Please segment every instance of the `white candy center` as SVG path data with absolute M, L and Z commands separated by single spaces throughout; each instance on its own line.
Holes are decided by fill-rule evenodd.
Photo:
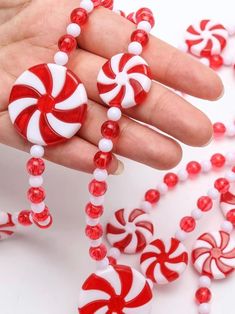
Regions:
M 205 39 L 211 39 L 212 35 L 210 31 L 205 30 L 205 31 L 202 32 L 202 37 Z
M 123 72 L 121 72 L 117 74 L 116 79 L 117 84 L 122 85 L 126 85 L 128 83 L 129 79 L 127 73 Z
M 136 227 L 134 223 L 127 223 L 126 225 L 126 229 L 127 233 L 134 233 L 136 229 Z

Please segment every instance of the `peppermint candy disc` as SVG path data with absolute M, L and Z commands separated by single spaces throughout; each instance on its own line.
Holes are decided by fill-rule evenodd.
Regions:
M 235 242 L 231 238 L 229 234 L 223 231 L 218 231 L 220 232 L 206 233 L 199 237 L 194 247 L 192 254 L 192 260 L 194 265 L 196 269 L 201 275 L 205 275 L 211 278 L 216 280 L 223 279 L 233 272 L 235 267 Z
M 11 92 L 9 104 L 9 112 L 11 120 L 18 132 L 31 143 L 41 145 L 47 145 L 61 142 L 74 136 L 80 128 L 85 116 L 87 105 L 87 97 L 85 89 L 83 85 L 77 77 L 69 70 L 65 67 L 54 64 L 41 64 L 33 67 L 23 73 L 16 81 Z
M 104 103 L 110 106 L 114 106 L 119 107 L 126 109 L 142 103 L 145 99 L 151 87 L 151 76 L 150 69 L 146 62 L 142 57 L 131 54 L 125 53 L 121 53 L 114 56 L 108 61 L 104 65 L 100 71 L 97 79 L 98 83 L 98 89 L 100 96 Z
M 185 41 L 191 53 L 199 57 L 207 57 L 213 55 L 219 55 L 225 47 L 227 43 L 228 36 L 229 36 L 228 32 L 223 25 L 217 23 L 210 20 L 202 20 L 199 24 L 191 25 L 188 29 L 185 37 Z
M 15 225 L 12 220 L 12 215 L 4 212 L 0 212 L 0 240 L 3 240 L 13 235 L 15 231 L 16 228 Z
M 227 215 L 231 210 L 235 210 L 235 185 L 234 183 L 230 183 L 230 187 L 229 191 L 223 194 L 221 194 L 220 201 L 220 207 L 225 217 L 227 217 Z
M 155 240 L 147 246 L 142 255 L 140 261 L 141 265 L 141 269 L 144 275 L 155 283 L 163 285 L 163 284 L 167 284 L 179 278 L 181 274 L 185 271 L 188 264 L 188 254 L 183 244 L 175 238 L 171 238 L 169 242 L 163 242 L 162 240 L 158 239 Z
M 89 277 L 83 285 L 79 300 L 79 314 L 114 314 L 116 313 L 121 314 L 149 314 L 151 310 L 151 306 L 153 295 L 150 287 L 147 281 L 142 274 L 131 268 L 126 266 L 110 266 L 105 270 L 99 271 Z
M 107 238 L 110 244 L 114 247 L 118 248 L 122 252 L 128 254 L 134 254 L 142 251 L 151 240 L 153 236 L 154 232 L 154 225 L 150 215 L 146 214 L 147 213 L 140 209 L 128 210 L 124 209 L 120 209 L 114 213 L 107 225 Z

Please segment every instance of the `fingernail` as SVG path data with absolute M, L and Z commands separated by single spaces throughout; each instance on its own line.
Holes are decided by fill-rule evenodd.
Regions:
M 216 100 L 218 100 L 222 98 L 224 96 L 225 92 L 224 86 L 223 89 L 221 93 Z
M 114 171 L 114 175 L 121 175 L 124 171 L 124 163 L 122 161 L 118 160 L 118 166 L 115 172 Z

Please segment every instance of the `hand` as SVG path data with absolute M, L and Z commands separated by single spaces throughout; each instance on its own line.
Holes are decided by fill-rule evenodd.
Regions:
M 223 86 L 221 80 L 213 71 L 158 39 L 152 36 L 149 45 L 145 50 L 143 56 L 151 67 L 155 81 L 148 97 L 144 104 L 125 111 L 125 115 L 120 122 L 121 126 L 121 137 L 115 145 L 115 153 L 159 169 L 165 169 L 173 167 L 180 161 L 182 154 L 181 148 L 177 141 L 193 146 L 202 146 L 208 143 L 212 135 L 212 125 L 205 115 L 185 100 L 169 90 L 167 86 L 197 97 L 210 100 L 216 100 L 223 94 Z M 23 150 L 29 150 L 29 145 L 15 131 L 9 119 L 7 109 L 9 93 L 15 80 L 23 71 L 36 64 L 52 62 L 57 46 L 58 39 L 65 33 L 66 26 L 69 22 L 70 11 L 78 6 L 78 0 L 67 1 L 63 0 L 1 0 L 0 7 L 0 36 L 1 40 L 0 53 L 0 142 Z M 88 114 L 87 119 L 78 136 L 63 144 L 52 147 L 46 148 L 46 158 L 62 165 L 84 171 L 91 172 L 93 168 L 93 156 L 97 150 L 96 146 L 100 138 L 100 127 L 106 119 L 106 108 L 102 105 L 96 87 L 96 78 L 99 71 L 106 60 L 118 52 L 126 51 L 131 32 L 135 27 L 131 22 L 106 9 L 101 8 L 93 12 L 79 39 L 80 49 L 71 55 L 69 67 L 77 74 L 85 85 L 89 98 Z M 120 164 L 115 157 L 109 171 L 113 173 L 120 171 Z M 138 122 L 152 126 L 171 136 L 169 137 Z

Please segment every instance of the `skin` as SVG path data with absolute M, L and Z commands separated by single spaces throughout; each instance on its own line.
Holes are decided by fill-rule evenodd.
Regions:
M 145 102 L 141 105 L 125 111 L 125 116 L 120 120 L 121 130 L 121 136 L 115 144 L 114 153 L 145 164 L 158 169 L 168 169 L 177 165 L 181 159 L 182 153 L 180 142 L 193 146 L 204 146 L 209 142 L 212 136 L 212 125 L 208 118 L 200 111 L 168 88 L 173 88 L 196 97 L 213 101 L 221 97 L 223 93 L 223 85 L 220 79 L 213 71 L 196 61 L 191 57 L 181 52 L 155 37 L 151 36 L 149 44 L 144 51 L 143 56 L 149 64 L 152 70 L 154 78 L 153 86 Z M 78 6 L 78 0 L 34 0 L 30 1 L 20 0 L 0 0 L 0 84 L 1 88 L 0 99 L 0 142 L 25 151 L 29 151 L 29 144 L 17 134 L 9 119 L 7 110 L 9 93 L 16 78 L 28 68 L 37 64 L 51 62 L 56 51 L 58 39 L 63 35 L 68 24 L 71 11 Z M 70 57 L 68 67 L 78 75 L 84 84 L 88 92 L 89 102 L 87 119 L 78 135 L 66 143 L 46 148 L 46 158 L 58 164 L 78 170 L 89 172 L 93 170 L 93 157 L 97 150 L 97 145 L 100 138 L 100 127 L 106 119 L 107 108 L 103 105 L 99 97 L 96 86 L 96 78 L 99 70 L 106 60 L 115 54 L 126 50 L 130 40 L 130 36 L 135 27 L 132 23 L 112 12 L 103 8 L 99 8 L 92 13 L 88 22 L 83 28 L 82 34 L 78 41 L 79 47 Z M 109 171 L 113 173 L 120 173 L 122 166 L 115 156 Z

